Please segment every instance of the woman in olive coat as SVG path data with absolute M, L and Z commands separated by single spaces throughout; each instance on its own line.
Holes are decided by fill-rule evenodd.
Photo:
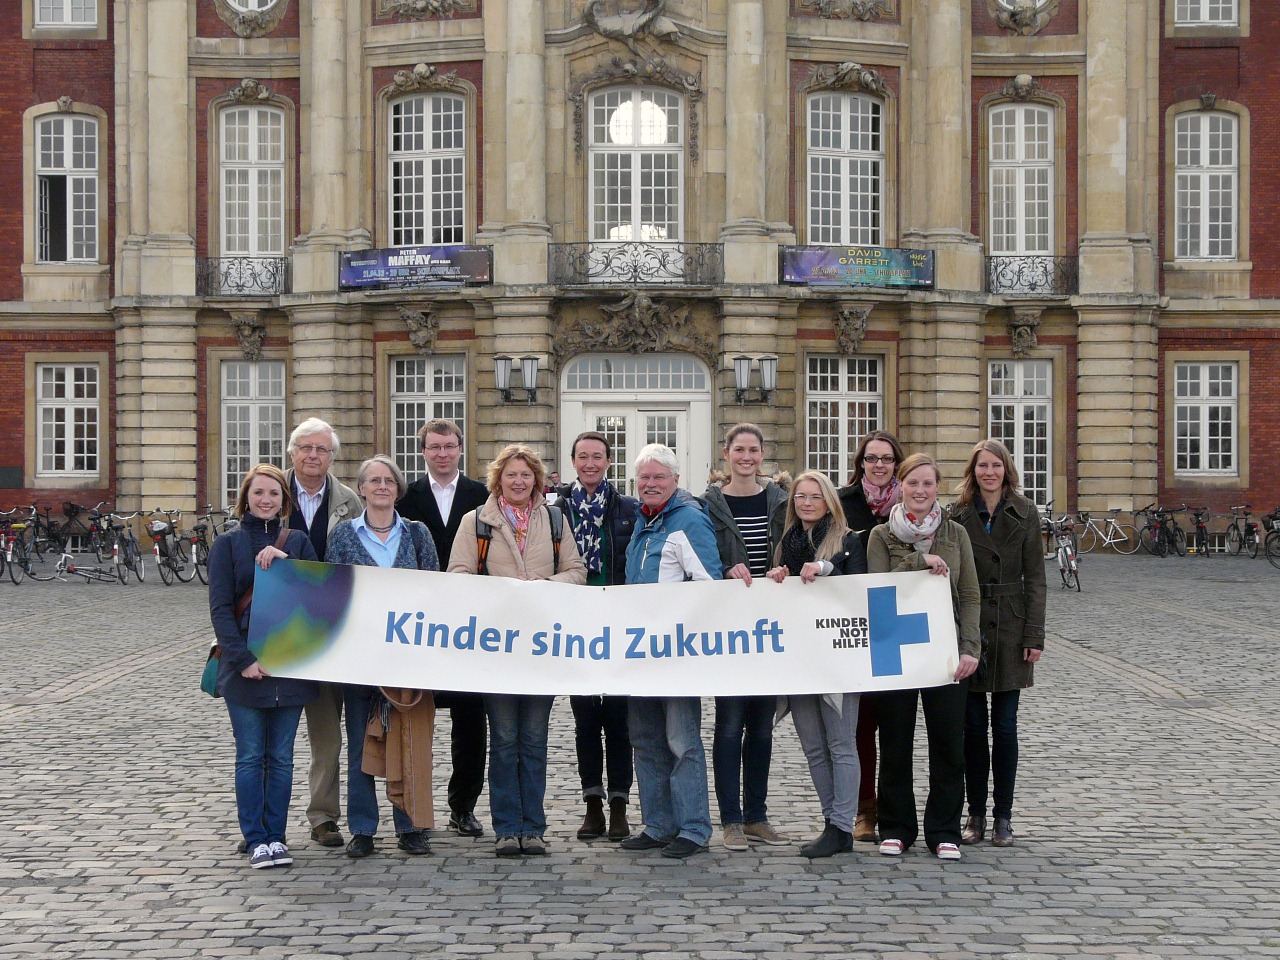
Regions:
M 1018 493 L 1019 474 L 1006 447 L 999 440 L 989 439 L 977 443 L 965 468 L 951 516 L 969 533 L 982 596 L 980 625 L 983 651 L 978 671 L 970 681 L 965 718 L 966 789 L 969 815 L 962 833 L 962 843 L 975 844 L 985 837 L 989 775 L 994 774 L 992 843 L 1000 847 L 1013 844 L 1012 805 L 1018 758 L 1017 711 L 1021 689 L 1032 686 L 1034 665 L 1044 648 L 1045 580 L 1039 512 L 1032 502 Z M 992 739 L 988 745 L 988 722 Z

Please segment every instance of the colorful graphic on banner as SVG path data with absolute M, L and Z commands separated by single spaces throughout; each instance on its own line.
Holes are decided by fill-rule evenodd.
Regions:
M 930 250 L 856 246 L 784 246 L 780 248 L 782 282 L 815 285 L 847 285 L 924 288 L 931 289 L 934 284 L 934 253 Z
M 452 282 L 470 284 L 487 284 L 492 282 L 492 248 L 488 246 L 448 245 L 373 249 L 340 253 L 339 289 L 410 286 L 433 282 Z
M 754 695 L 851 692 L 935 686 L 950 682 L 959 663 L 948 579 L 923 573 L 834 577 L 806 585 L 792 577 L 782 584 L 758 578 L 751 587 L 735 581 L 604 587 L 281 560 L 257 574 L 249 643 L 265 670 L 276 675 L 337 682 L 496 693 L 671 696 Z

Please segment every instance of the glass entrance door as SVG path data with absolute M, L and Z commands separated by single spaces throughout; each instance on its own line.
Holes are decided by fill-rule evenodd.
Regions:
M 631 407 L 612 404 L 583 404 L 583 430 L 596 430 L 608 438 L 612 448 L 612 463 L 608 478 L 622 492 L 634 497 L 633 460 L 642 447 L 650 443 L 661 443 L 673 449 L 680 464 L 681 487 L 697 481 L 690 474 L 689 425 L 689 410 L 687 405 L 672 405 Z

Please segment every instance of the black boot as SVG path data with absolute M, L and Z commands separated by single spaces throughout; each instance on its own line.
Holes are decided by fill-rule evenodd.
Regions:
M 604 835 L 606 828 L 606 824 L 603 811 L 603 798 L 596 796 L 588 796 L 586 800 L 586 812 L 583 823 L 577 832 L 578 839 L 586 840 L 598 838 Z
M 812 842 L 801 847 L 800 852 L 803 856 L 812 859 L 829 857 L 839 853 L 852 851 L 853 845 L 853 835 L 828 822 L 822 834 Z
M 963 828 L 961 835 L 961 843 L 965 845 L 971 845 L 979 843 L 984 839 L 985 835 L 986 820 L 984 816 L 969 816 Z
M 631 835 L 631 830 L 627 815 L 627 801 L 619 796 L 609 800 L 609 820 L 607 837 L 611 841 L 620 841 Z

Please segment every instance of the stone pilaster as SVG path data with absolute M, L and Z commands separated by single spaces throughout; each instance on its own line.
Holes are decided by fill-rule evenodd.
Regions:
M 794 347 L 796 324 L 794 303 L 758 297 L 724 298 L 721 302 L 722 317 L 719 359 L 714 375 L 717 422 L 715 435 L 712 439 L 712 469 L 723 467 L 720 455 L 724 433 L 735 423 L 749 421 L 760 425 L 766 437 L 766 466 L 773 464 L 796 474 L 802 456 L 796 443 L 797 353 Z M 753 360 L 748 403 L 736 403 L 733 358 L 744 354 L 757 358 L 762 355 L 775 355 L 780 357 L 777 388 L 767 404 L 760 403 L 759 364 Z
M 476 329 L 481 343 L 472 411 L 476 428 L 472 448 L 475 458 L 471 475 L 482 476 L 484 467 L 504 445 L 515 442 L 528 443 L 547 463 L 566 461 L 555 448 L 558 416 L 558 371 L 552 368 L 552 301 L 544 297 L 505 297 L 492 301 L 492 318 L 477 318 Z M 513 357 L 512 387 L 514 400 L 504 404 L 495 387 L 493 359 L 497 354 Z M 519 357 L 536 354 L 540 361 L 536 402 L 526 403 L 520 371 Z
M 1127 511 L 1139 508 L 1156 498 L 1158 490 L 1158 442 L 1157 401 L 1158 375 L 1156 310 L 1149 305 L 1101 304 L 1078 307 L 1078 366 L 1077 509 L 1099 512 L 1117 507 Z
M 731 283 L 752 283 L 769 282 L 776 278 L 776 248 L 767 242 L 768 229 L 765 220 L 766 175 L 765 18 L 763 0 L 730 0 L 728 7 L 726 91 L 733 91 L 726 99 L 726 220 L 719 235 L 725 246 L 725 280 Z M 768 269 L 770 259 L 775 264 L 771 277 Z
M 506 190 L 507 175 L 506 171 L 507 143 L 506 139 L 507 7 L 504 3 L 487 3 L 483 8 L 485 53 L 483 65 L 483 88 L 484 142 L 481 146 L 484 159 L 484 221 L 479 227 L 480 240 L 492 239 L 501 234 L 505 222 L 507 209 Z

